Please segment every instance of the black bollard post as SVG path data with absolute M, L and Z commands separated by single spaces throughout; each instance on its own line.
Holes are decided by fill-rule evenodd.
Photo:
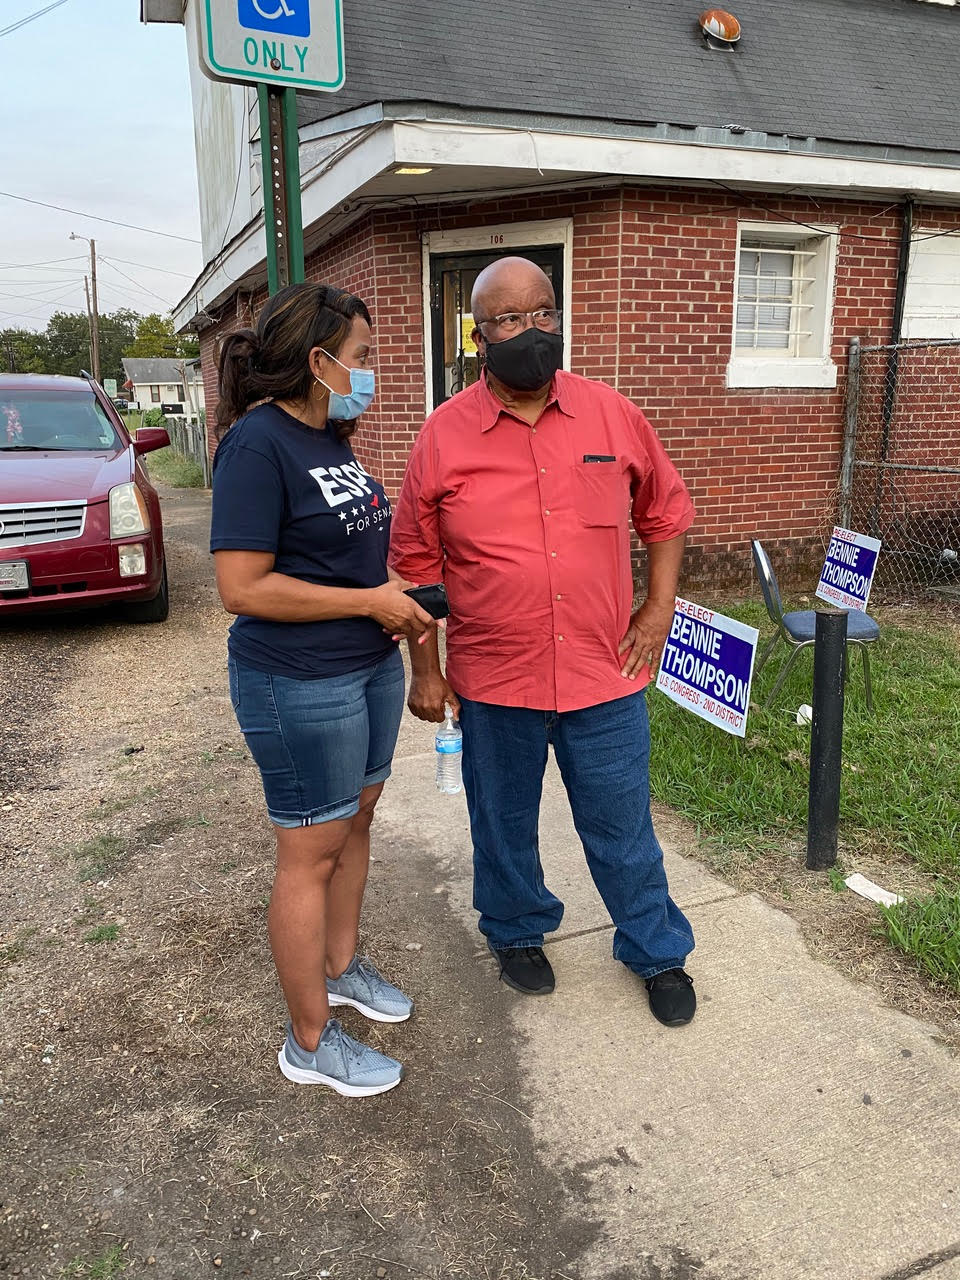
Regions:
M 825 869 L 836 864 L 840 797 L 847 623 L 847 612 L 818 611 L 816 618 L 808 813 L 808 825 L 806 865 L 808 869 Z

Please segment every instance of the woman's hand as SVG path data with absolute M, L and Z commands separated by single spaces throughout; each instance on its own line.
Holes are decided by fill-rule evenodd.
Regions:
M 383 585 L 369 590 L 369 614 L 381 624 L 382 628 L 396 640 L 402 635 L 421 644 L 426 640 L 431 629 L 436 627 L 436 621 L 409 596 L 403 593 L 410 584 L 401 579 L 392 579 Z

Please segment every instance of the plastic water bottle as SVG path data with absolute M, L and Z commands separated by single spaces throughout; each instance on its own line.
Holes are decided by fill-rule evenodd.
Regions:
M 435 742 L 437 757 L 436 782 L 438 790 L 443 794 L 452 795 L 459 793 L 462 789 L 462 733 L 458 723 L 454 720 L 452 708 L 445 703 L 445 722 L 436 735 Z

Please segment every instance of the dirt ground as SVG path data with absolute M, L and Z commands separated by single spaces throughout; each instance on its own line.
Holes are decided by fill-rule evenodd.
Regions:
M 346 1028 L 402 1059 L 411 1070 L 398 1092 L 360 1102 L 289 1085 L 275 1068 L 285 1014 L 266 944 L 265 911 L 271 882 L 272 842 L 255 768 L 247 756 L 226 693 L 225 641 L 228 622 L 215 595 L 206 547 L 209 495 L 171 489 L 163 494 L 173 600 L 171 619 L 160 627 L 136 627 L 107 615 L 6 624 L 0 635 L 0 1274 L 34 1278 L 139 1276 L 183 1280 L 207 1274 L 255 1278 L 579 1280 L 578 1260 L 601 1235 L 578 1174 L 562 1174 L 549 1164 L 523 1108 L 524 1049 L 503 1014 L 503 991 L 476 957 L 477 941 L 453 916 L 432 861 L 413 843 L 375 825 L 372 872 L 365 908 L 366 943 L 383 969 L 417 998 L 417 1014 L 403 1027 L 380 1027 L 347 1012 Z M 873 908 L 800 870 L 799 850 L 784 849 L 782 860 L 712 862 L 738 888 L 754 889 L 796 916 L 813 950 L 880 988 L 893 1004 L 938 1023 L 946 1040 L 960 1044 L 960 1002 L 935 992 L 877 937 Z M 683 1262 L 643 1280 L 679 1280 L 696 1272 Z M 609 1280 L 638 1280 L 621 1270 Z
M 176 1280 L 217 1272 L 230 1277 L 462 1277 L 530 1280 L 577 1275 L 576 1257 L 599 1230 L 579 1214 L 577 1190 L 544 1165 L 518 1096 L 524 1049 L 505 1031 L 497 985 L 473 958 L 476 940 L 453 920 L 419 849 L 374 828 L 374 864 L 365 909 L 365 931 L 381 967 L 417 997 L 417 1014 L 403 1027 L 377 1027 L 346 1011 L 347 1029 L 403 1059 L 411 1069 L 400 1091 L 361 1102 L 287 1084 L 275 1067 L 285 1014 L 269 956 L 264 917 L 271 882 L 272 844 L 255 768 L 246 756 L 226 693 L 225 617 L 216 598 L 206 548 L 209 497 L 192 491 L 167 491 L 163 498 L 174 606 L 168 624 L 139 628 L 105 615 L 7 625 L 0 633 L 0 1000 L 2 1007 L 0 1086 L 0 1273 L 25 1277 L 141 1275 Z

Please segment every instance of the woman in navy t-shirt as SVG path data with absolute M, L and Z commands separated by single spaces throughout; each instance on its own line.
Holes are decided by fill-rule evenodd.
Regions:
M 220 355 L 219 424 L 228 428 L 214 459 L 211 545 L 222 602 L 235 617 L 228 643 L 231 699 L 250 752 L 261 770 L 267 809 L 277 837 L 277 868 L 268 917 L 271 947 L 291 1018 L 278 1062 L 285 1076 L 299 1083 L 324 1084 L 353 1097 L 385 1092 L 402 1079 L 401 1064 L 350 1038 L 330 1015 L 330 1005 L 350 1005 L 377 1022 L 400 1022 L 411 1016 L 412 1002 L 356 953 L 360 912 L 367 874 L 370 821 L 390 768 L 403 706 L 404 676 L 396 639 L 425 639 L 434 621 L 387 575 L 390 505 L 383 487 L 359 465 L 348 443 L 357 419 L 373 399 L 370 316 L 361 299 L 329 286 L 297 283 L 278 292 L 265 306 L 256 327 L 227 336 Z

